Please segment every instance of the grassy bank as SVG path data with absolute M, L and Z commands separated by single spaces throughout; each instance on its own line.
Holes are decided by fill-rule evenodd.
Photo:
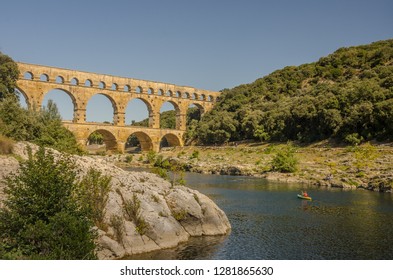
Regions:
M 287 144 L 242 144 L 230 146 L 220 146 L 198 147 L 194 146 L 167 148 L 159 153 L 165 158 L 174 158 L 178 160 L 190 170 L 195 172 L 208 173 L 241 175 L 258 176 L 273 180 L 302 183 L 316 185 L 347 188 L 363 188 L 378 189 L 382 187 L 387 190 L 391 188 L 393 183 L 393 143 L 377 144 L 368 143 L 358 146 L 333 146 L 326 142 L 320 142 L 316 144 L 305 146 L 292 146 L 296 160 L 295 172 L 278 172 L 274 170 L 272 163 L 279 152 L 290 148 Z

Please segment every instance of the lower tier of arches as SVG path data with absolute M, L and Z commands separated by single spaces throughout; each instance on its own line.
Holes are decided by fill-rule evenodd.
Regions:
M 95 132 L 102 135 L 102 140 L 108 151 L 124 153 L 125 151 L 127 142 L 130 136 L 134 136 L 138 140 L 141 151 L 153 151 L 158 152 L 163 142 L 168 146 L 183 146 L 183 136 L 185 131 L 181 130 L 165 129 L 159 129 L 131 126 L 119 126 L 94 123 L 84 123 L 82 124 L 70 122 L 63 122 L 63 125 L 74 134 L 79 144 L 80 144 L 84 147 L 88 144 L 89 136 Z

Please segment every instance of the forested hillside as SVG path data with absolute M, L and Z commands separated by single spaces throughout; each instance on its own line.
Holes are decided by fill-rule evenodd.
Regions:
M 331 55 L 321 58 L 318 62 L 296 66 L 290 66 L 272 73 L 251 83 L 224 90 L 221 100 L 212 111 L 204 115 L 196 130 L 195 136 L 201 144 L 220 144 L 225 142 L 249 139 L 282 141 L 295 140 L 305 142 L 311 142 L 324 139 L 332 138 L 354 144 L 374 139 L 381 140 L 393 140 L 393 39 L 366 45 L 339 49 Z

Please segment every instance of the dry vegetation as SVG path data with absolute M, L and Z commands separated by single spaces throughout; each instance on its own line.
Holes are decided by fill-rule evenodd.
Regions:
M 302 147 L 295 147 L 295 157 L 298 159 L 297 170 L 292 173 L 281 174 L 277 172 L 272 172 L 272 168 L 271 163 L 278 150 L 287 148 L 285 144 L 243 144 L 236 146 L 204 147 L 179 147 L 167 149 L 160 153 L 165 157 L 173 157 L 178 158 L 186 164 L 192 165 L 195 171 L 209 173 L 213 172 L 218 173 L 223 166 L 233 166 L 240 170 L 244 175 L 263 176 L 275 180 L 282 180 L 324 185 L 328 181 L 332 181 L 347 187 L 367 186 L 369 182 L 377 180 L 393 180 L 393 144 L 383 144 L 373 145 L 366 143 L 359 146 L 335 147 L 330 146 L 328 142 L 319 142 L 319 143 Z

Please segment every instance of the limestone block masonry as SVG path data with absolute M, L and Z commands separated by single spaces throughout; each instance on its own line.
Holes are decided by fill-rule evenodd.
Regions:
M 222 93 L 198 89 L 188 86 L 181 86 L 173 84 L 128 78 L 59 68 L 18 62 L 20 76 L 17 82 L 17 88 L 24 96 L 29 108 L 41 108 L 45 94 L 54 89 L 62 90 L 70 96 L 74 109 L 73 122 L 64 122 L 65 127 L 73 133 L 81 145 L 86 145 L 89 135 L 95 131 L 99 132 L 104 136 L 104 140 L 108 150 L 124 151 L 126 141 L 132 133 L 140 140 L 142 151 L 154 150 L 159 151 L 161 140 L 165 137 L 171 146 L 183 146 L 183 138 L 186 128 L 186 118 L 187 110 L 192 104 L 198 107 L 202 114 L 212 109 Z M 111 101 L 113 108 L 113 124 L 95 123 L 86 123 L 86 110 L 88 101 L 96 94 L 103 94 Z M 142 100 L 147 106 L 149 114 L 149 127 L 130 126 L 125 124 L 125 112 L 128 102 L 136 98 Z M 176 113 L 176 129 L 160 129 L 160 108 L 165 102 L 169 102 L 174 106 Z

